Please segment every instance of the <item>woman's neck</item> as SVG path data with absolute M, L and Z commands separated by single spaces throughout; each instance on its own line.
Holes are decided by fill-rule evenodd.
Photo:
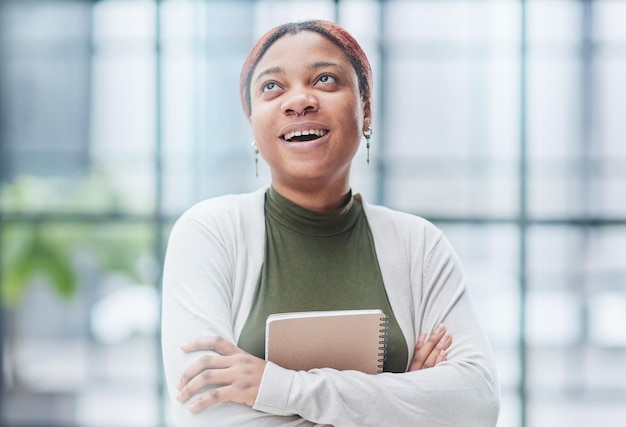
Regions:
M 348 184 L 340 186 L 336 188 L 331 186 L 319 189 L 300 189 L 279 185 L 272 183 L 274 190 L 284 197 L 296 204 L 306 209 L 321 212 L 327 212 L 339 209 L 347 203 L 350 193 L 350 188 Z

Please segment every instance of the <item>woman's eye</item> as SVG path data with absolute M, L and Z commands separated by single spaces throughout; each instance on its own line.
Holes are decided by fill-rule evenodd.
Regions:
M 318 81 L 321 83 L 334 83 L 336 80 L 333 76 L 329 75 L 322 75 L 319 79 Z
M 280 87 L 274 82 L 266 82 L 263 87 L 263 91 L 266 92 L 277 90 Z

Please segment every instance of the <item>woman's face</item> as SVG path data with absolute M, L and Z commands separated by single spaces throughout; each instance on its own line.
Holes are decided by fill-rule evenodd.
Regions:
M 292 189 L 334 185 L 347 186 L 349 182 L 350 163 L 358 148 L 363 130 L 370 126 L 370 108 L 361 99 L 356 72 L 350 62 L 337 45 L 315 32 L 305 31 L 296 34 L 283 36 L 268 49 L 257 65 L 251 80 L 251 114 L 249 118 L 257 148 L 271 168 L 273 185 L 279 190 L 286 187 Z

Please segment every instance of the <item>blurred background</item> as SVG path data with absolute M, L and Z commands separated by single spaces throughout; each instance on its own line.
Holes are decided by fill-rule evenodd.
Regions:
M 374 135 L 369 166 L 363 149 L 354 161 L 354 189 L 371 201 L 427 217 L 445 230 L 464 263 L 471 292 L 496 353 L 504 398 L 498 427 L 624 426 L 626 405 L 626 0 L 386 0 L 298 1 L 0 0 L 0 125 L 1 421 L 2 426 L 152 427 L 172 425 L 164 395 L 158 334 L 161 261 L 171 223 L 188 207 L 201 199 L 226 193 L 251 191 L 269 182 L 265 164 L 256 179 L 249 127 L 239 105 L 238 78 L 243 59 L 258 36 L 284 21 L 323 18 L 341 23 L 359 40 L 371 59 L 375 74 Z

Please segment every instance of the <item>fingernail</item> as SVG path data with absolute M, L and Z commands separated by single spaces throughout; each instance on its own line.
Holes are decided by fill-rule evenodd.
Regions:
M 443 333 L 444 329 L 443 325 L 438 325 L 434 332 L 434 334 L 438 336 L 439 335 Z

